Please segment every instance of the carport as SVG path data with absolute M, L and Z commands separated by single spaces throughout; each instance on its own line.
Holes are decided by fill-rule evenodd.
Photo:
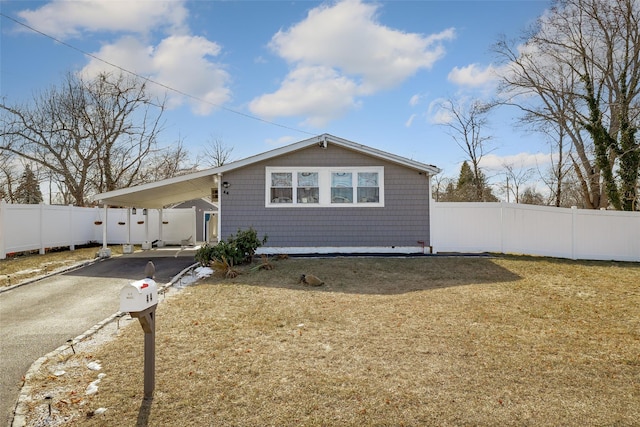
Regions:
M 162 217 L 162 210 L 167 206 L 190 200 L 209 196 L 217 203 L 221 185 L 222 168 L 214 168 L 155 182 L 99 194 L 93 198 L 103 206 L 105 219 L 110 205 L 129 208 L 129 218 L 133 209 L 158 209 Z M 101 256 L 108 257 L 107 238 L 107 221 L 103 222 L 103 248 L 101 252 Z M 162 246 L 163 236 L 162 224 L 159 220 L 158 226 L 159 246 Z M 150 249 L 151 244 L 147 242 L 142 249 Z M 220 215 L 218 215 L 218 230 L 220 226 Z M 131 227 L 130 217 L 126 226 Z M 148 234 L 148 220 L 145 225 Z
M 287 146 L 266 152 L 224 165 L 155 182 L 118 190 L 97 194 L 93 199 L 103 206 L 105 219 L 109 206 L 147 209 L 159 209 L 161 214 L 163 209 L 170 205 L 194 199 L 210 196 L 213 202 L 218 204 L 217 229 L 221 231 L 222 205 L 219 196 L 223 190 L 223 176 L 225 172 L 240 168 L 252 163 L 264 160 L 290 150 Z M 103 224 L 103 252 L 108 252 L 106 241 L 107 237 L 106 220 Z M 158 235 L 162 241 L 162 225 L 159 224 Z

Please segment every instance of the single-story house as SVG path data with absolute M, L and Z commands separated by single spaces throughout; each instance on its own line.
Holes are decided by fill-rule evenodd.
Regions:
M 430 246 L 430 177 L 440 172 L 437 167 L 385 152 L 328 134 L 324 134 L 218 167 L 135 187 L 99 194 L 95 198 L 105 205 L 134 206 L 160 209 L 175 203 L 211 195 L 217 205 L 218 239 L 223 240 L 240 229 L 255 228 L 259 238 L 269 237 L 261 253 L 417 253 Z

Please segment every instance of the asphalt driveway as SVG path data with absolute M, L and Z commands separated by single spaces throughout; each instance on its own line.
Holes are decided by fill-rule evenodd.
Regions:
M 169 282 L 179 273 L 194 263 L 194 250 L 163 249 L 148 251 L 101 260 L 86 267 L 56 275 L 0 293 L 0 407 L 1 421 L 5 426 L 9 422 L 22 384 L 22 377 L 34 361 L 57 348 L 119 311 L 119 291 L 127 283 L 144 278 L 144 268 L 151 259 L 156 268 L 155 279 L 159 286 Z

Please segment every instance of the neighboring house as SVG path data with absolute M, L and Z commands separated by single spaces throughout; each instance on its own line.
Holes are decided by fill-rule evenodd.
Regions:
M 196 236 L 191 240 L 195 242 L 198 241 L 202 241 L 206 242 L 217 241 L 217 228 L 218 224 L 217 217 L 218 205 L 205 198 L 196 199 L 185 201 L 174 205 L 169 208 L 176 209 L 195 208 L 196 218 Z
M 267 244 L 260 251 L 268 253 L 402 253 L 421 252 L 424 246 L 430 246 L 430 178 L 440 170 L 436 167 L 391 154 L 327 134 L 318 136 L 245 159 L 207 170 L 150 184 L 101 194 L 95 197 L 105 204 L 162 208 L 170 198 L 185 197 L 192 198 L 213 194 L 218 196 L 218 239 L 225 239 L 240 229 L 255 228 L 259 238 L 268 236 Z

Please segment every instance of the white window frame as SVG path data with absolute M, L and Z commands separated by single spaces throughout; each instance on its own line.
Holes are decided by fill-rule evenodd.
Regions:
M 307 208 L 330 207 L 347 208 L 360 207 L 384 207 L 384 166 L 378 166 L 376 167 L 268 167 L 265 168 L 265 207 L 272 208 Z M 318 173 L 319 197 L 319 203 L 297 203 L 297 174 L 305 172 Z M 352 173 L 352 185 L 353 193 L 352 198 L 353 202 L 349 203 L 331 203 L 331 178 L 333 172 L 344 173 Z M 271 173 L 292 173 L 292 203 L 271 203 Z M 358 174 L 364 172 L 373 172 L 378 174 L 378 185 L 379 195 L 378 202 L 358 202 L 357 197 Z

